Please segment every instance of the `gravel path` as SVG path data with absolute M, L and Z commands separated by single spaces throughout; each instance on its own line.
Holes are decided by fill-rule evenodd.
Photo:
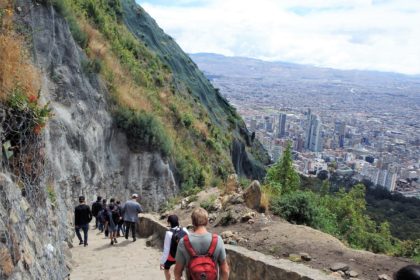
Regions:
M 97 230 L 90 229 L 88 238 L 89 244 L 87 247 L 79 246 L 77 237 L 74 238 L 74 248 L 72 249 L 73 259 L 73 270 L 70 276 L 70 280 L 118 280 L 122 279 L 127 280 L 157 280 L 164 279 L 164 274 L 159 269 L 159 260 L 161 252 L 145 245 L 145 239 L 138 239 L 134 243 L 130 237 L 127 241 L 122 237 L 118 238 L 118 244 L 110 247 L 110 240 L 105 238 L 103 234 L 99 234 Z

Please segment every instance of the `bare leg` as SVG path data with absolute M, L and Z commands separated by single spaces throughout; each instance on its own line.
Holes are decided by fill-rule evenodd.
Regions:
M 170 280 L 171 278 L 170 274 L 170 270 L 165 269 L 164 272 L 166 280 Z

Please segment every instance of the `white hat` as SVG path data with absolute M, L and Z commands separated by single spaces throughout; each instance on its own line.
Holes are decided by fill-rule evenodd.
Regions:
M 138 194 L 134 193 L 133 195 L 132 193 L 132 198 L 138 198 Z

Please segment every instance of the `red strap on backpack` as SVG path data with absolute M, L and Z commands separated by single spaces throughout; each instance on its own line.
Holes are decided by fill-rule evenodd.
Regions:
M 191 257 L 193 258 L 198 256 L 191 243 L 187 234 L 184 237 L 184 244 L 186 249 L 190 256 Z M 218 239 L 218 235 L 216 234 L 212 234 L 212 240 L 209 248 L 207 252 L 207 256 L 213 257 L 215 251 L 217 246 Z

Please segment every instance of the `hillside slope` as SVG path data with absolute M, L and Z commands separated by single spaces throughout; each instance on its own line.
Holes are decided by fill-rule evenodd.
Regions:
M 140 40 L 145 42 L 147 47 L 151 48 L 159 57 L 163 62 L 169 66 L 173 74 L 176 87 L 182 89 L 186 88 L 196 101 L 198 100 L 204 105 L 210 116 L 212 121 L 224 131 L 230 131 L 233 127 L 232 136 L 233 136 L 231 150 L 232 161 L 237 174 L 244 176 L 262 179 L 265 173 L 262 166 L 269 163 L 269 159 L 259 142 L 251 143 L 250 136 L 242 119 L 237 115 L 236 111 L 227 101 L 211 84 L 198 67 L 185 52 L 184 53 L 177 43 L 158 26 L 154 19 L 149 16 L 146 11 L 136 4 L 134 0 L 122 0 L 124 12 L 123 18 L 130 31 Z

